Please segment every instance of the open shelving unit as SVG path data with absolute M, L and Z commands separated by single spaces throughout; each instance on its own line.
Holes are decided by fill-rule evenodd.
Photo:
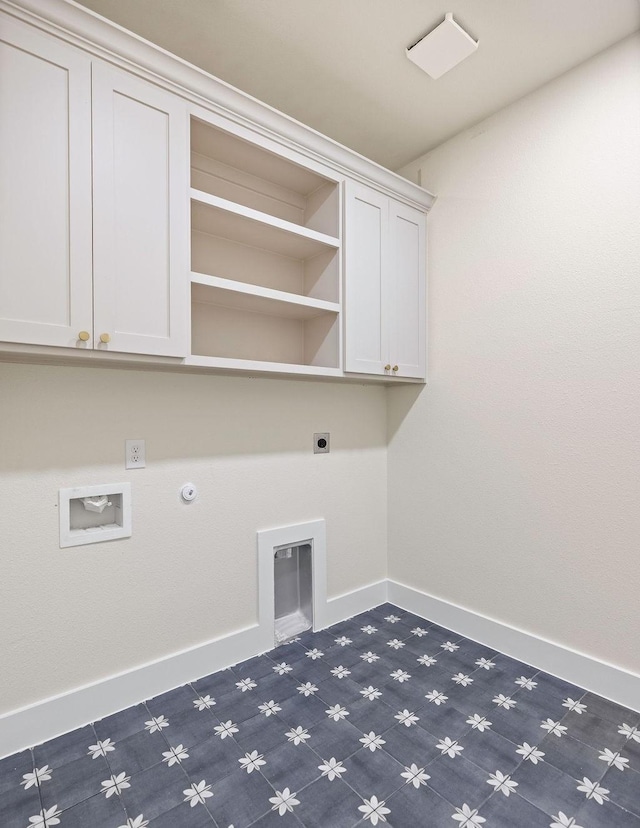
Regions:
M 191 303 L 192 349 L 191 364 L 223 367 L 325 374 L 341 373 L 341 182 L 200 119 L 191 117 Z

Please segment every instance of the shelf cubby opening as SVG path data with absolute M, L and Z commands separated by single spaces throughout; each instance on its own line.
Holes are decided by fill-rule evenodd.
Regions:
M 300 295 L 330 302 L 339 302 L 339 250 L 327 249 L 307 258 L 296 258 L 194 229 L 191 236 L 191 268 L 193 272 Z
M 339 235 L 339 219 L 340 211 L 338 182 L 327 178 L 288 159 L 196 118 L 191 118 L 191 185 L 194 189 L 335 238 Z
M 300 317 L 274 301 L 269 312 L 252 310 L 242 306 L 243 299 L 237 300 L 230 296 L 221 296 L 220 291 L 208 290 L 208 296 L 194 284 L 192 291 L 192 354 L 212 358 L 245 360 L 258 363 L 263 362 L 331 368 L 339 368 L 339 314 L 331 311 L 320 311 Z

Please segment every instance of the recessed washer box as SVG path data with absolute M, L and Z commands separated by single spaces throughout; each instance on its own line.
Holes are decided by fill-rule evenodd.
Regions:
M 131 505 L 131 483 L 116 483 L 59 489 L 59 539 L 61 548 L 102 542 L 132 536 Z

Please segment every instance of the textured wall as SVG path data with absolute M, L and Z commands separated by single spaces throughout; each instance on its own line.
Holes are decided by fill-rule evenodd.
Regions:
M 389 577 L 489 616 L 640 673 L 640 545 L 640 39 L 636 35 L 445 144 L 403 171 L 439 195 L 429 222 L 430 320 L 430 386 L 419 394 L 410 388 L 389 396 Z
M 353 385 L 131 371 L 0 364 L 0 544 L 2 563 L 0 586 L 0 660 L 2 676 L 0 714 L 234 631 L 257 622 L 256 530 L 324 517 L 327 522 L 328 595 L 332 597 L 386 577 L 386 406 L 384 389 Z M 133 538 L 66 549 L 58 548 L 58 488 L 127 480 L 133 484 Z M 124 439 L 146 439 L 147 469 L 124 471 Z M 312 433 L 331 431 L 331 454 L 312 455 Z M 200 499 L 187 507 L 179 501 L 178 488 L 189 480 L 198 485 Z

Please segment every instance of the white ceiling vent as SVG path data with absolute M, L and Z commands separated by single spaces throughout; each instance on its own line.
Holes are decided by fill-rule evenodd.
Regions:
M 454 21 L 452 13 L 447 13 L 443 22 L 406 51 L 407 57 L 432 78 L 437 79 L 473 53 L 478 47 L 478 43 Z

